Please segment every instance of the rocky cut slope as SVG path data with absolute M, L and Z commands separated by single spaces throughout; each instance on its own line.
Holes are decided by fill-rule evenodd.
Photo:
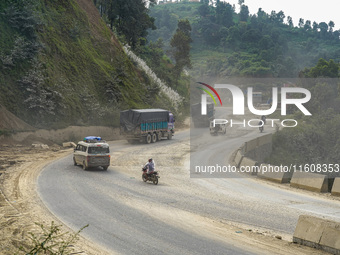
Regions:
M 91 123 L 114 126 L 118 124 L 119 118 L 119 109 L 153 107 L 167 107 L 171 105 L 170 100 L 160 92 L 157 84 L 153 81 L 128 58 L 114 34 L 108 29 L 91 0 L 51 0 L 47 1 L 39 0 L 3 0 L 0 4 L 0 103 L 17 116 L 35 127 L 54 128 L 64 127 L 71 124 L 76 125 L 85 125 Z

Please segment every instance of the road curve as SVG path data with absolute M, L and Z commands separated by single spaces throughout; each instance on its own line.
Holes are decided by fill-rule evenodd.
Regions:
M 55 162 L 46 167 L 39 176 L 37 184 L 40 197 L 52 213 L 73 229 L 77 230 L 89 223 L 89 227 L 84 230 L 83 235 L 104 247 L 112 253 L 129 254 L 264 254 L 264 252 L 249 245 L 241 244 L 223 230 L 226 222 L 235 222 L 245 225 L 252 229 L 261 228 L 288 235 L 293 233 L 299 215 L 306 214 L 340 220 L 340 202 L 332 200 L 306 192 L 299 192 L 242 176 L 235 178 L 190 178 L 188 167 L 190 147 L 189 131 L 178 132 L 173 140 L 147 145 L 140 144 L 130 145 L 125 141 L 118 141 L 110 143 L 112 162 L 107 172 L 96 168 L 84 172 L 80 167 L 73 166 L 72 155 Z M 203 163 L 210 164 L 222 159 L 227 162 L 229 155 L 245 141 L 261 135 L 258 130 L 234 131 L 225 136 L 214 139 L 209 136 L 199 136 L 205 148 L 191 150 L 191 157 L 202 159 Z M 159 185 L 141 182 L 141 166 L 150 156 L 154 158 L 161 176 Z
M 110 167 L 107 171 L 96 169 L 84 171 L 79 167 L 72 166 L 72 155 L 51 164 L 43 170 L 38 179 L 38 191 L 42 199 L 49 209 L 53 213 L 67 225 L 76 231 L 86 224 L 90 226 L 83 231 L 84 236 L 100 244 L 113 253 L 128 254 L 256 254 L 246 248 L 238 247 L 227 240 L 221 240 L 209 236 L 209 229 L 206 234 L 199 231 L 205 228 L 204 217 L 190 213 L 197 205 L 194 197 L 190 194 L 186 194 L 171 183 L 166 181 L 172 174 L 162 175 L 158 186 L 141 181 L 140 165 L 133 166 L 133 172 L 124 171 L 125 166 L 121 168 L 117 166 Z M 125 150 L 132 158 L 134 153 L 140 155 L 146 148 L 160 150 L 164 145 L 170 148 L 176 147 L 177 143 L 182 143 L 182 138 L 187 140 L 188 131 L 171 141 L 162 141 L 157 144 L 132 146 L 123 141 L 111 143 L 113 166 L 118 154 Z M 186 209 L 188 201 L 195 203 Z M 149 157 L 145 156 L 139 163 L 143 163 Z

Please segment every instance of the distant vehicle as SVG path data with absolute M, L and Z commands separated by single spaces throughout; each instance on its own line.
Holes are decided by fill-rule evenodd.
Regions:
M 227 124 L 221 124 L 215 123 L 215 127 L 214 125 L 214 121 L 211 121 L 210 124 L 210 134 L 214 136 L 218 136 L 216 135 L 221 134 L 223 135 L 226 134 L 226 130 Z
M 107 170 L 110 164 L 110 154 L 109 145 L 98 136 L 89 136 L 84 138 L 84 140 L 79 142 L 74 150 L 73 159 L 74 165 L 82 165 L 83 169 L 86 170 L 92 167 L 101 167 L 105 170 Z
M 264 125 L 263 121 L 260 121 L 259 124 L 259 130 L 261 134 L 264 130 Z
M 206 115 L 202 115 L 201 112 L 201 107 L 202 107 L 201 103 L 199 103 L 191 105 L 191 115 L 193 123 L 195 128 L 208 127 L 209 127 L 209 125 L 210 121 L 214 119 L 215 112 L 214 105 L 213 103 L 207 102 L 207 113 Z
M 175 132 L 175 128 L 174 124 L 175 120 L 173 115 L 170 111 L 161 109 L 128 109 L 130 110 L 120 111 L 120 134 L 126 138 L 129 143 L 137 142 L 154 143 L 164 138 L 171 139 Z

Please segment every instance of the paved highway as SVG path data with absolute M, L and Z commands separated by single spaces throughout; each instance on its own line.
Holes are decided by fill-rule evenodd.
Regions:
M 231 234 L 228 223 L 233 222 L 248 229 L 270 231 L 283 236 L 291 236 L 294 231 L 299 215 L 306 214 L 340 220 L 340 202 L 306 192 L 299 192 L 242 175 L 232 178 L 190 178 L 189 161 L 199 161 L 203 164 L 213 164 L 218 160 L 227 164 L 230 154 L 244 142 L 261 135 L 257 129 L 247 130 L 237 128 L 229 131 L 225 136 L 210 137 L 208 129 L 204 135 L 199 131 L 191 131 L 191 139 L 195 139 L 195 144 L 205 145 L 190 148 L 190 130 L 178 132 L 172 141 L 166 140 L 148 145 L 143 144 L 131 145 L 124 141 L 117 141 L 110 143 L 111 153 L 111 165 L 106 172 L 98 168 L 84 171 L 78 166 L 73 166 L 72 155 L 51 164 L 44 169 L 38 179 L 38 191 L 42 200 L 52 213 L 73 229 L 77 230 L 88 223 L 89 227 L 84 230 L 83 235 L 104 247 L 112 253 L 129 254 L 264 254 L 266 253 L 255 245 L 239 242 Z M 158 186 L 141 181 L 141 165 L 145 163 L 149 157 L 153 157 L 161 176 Z M 266 133 L 271 130 L 266 128 Z

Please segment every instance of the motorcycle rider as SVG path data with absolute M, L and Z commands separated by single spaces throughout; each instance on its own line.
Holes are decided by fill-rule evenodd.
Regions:
M 155 164 L 152 158 L 150 158 L 146 164 L 144 168 L 147 169 L 147 174 L 148 174 L 152 173 L 155 169 Z
M 264 121 L 261 119 L 258 124 L 260 132 L 262 133 L 264 129 Z

